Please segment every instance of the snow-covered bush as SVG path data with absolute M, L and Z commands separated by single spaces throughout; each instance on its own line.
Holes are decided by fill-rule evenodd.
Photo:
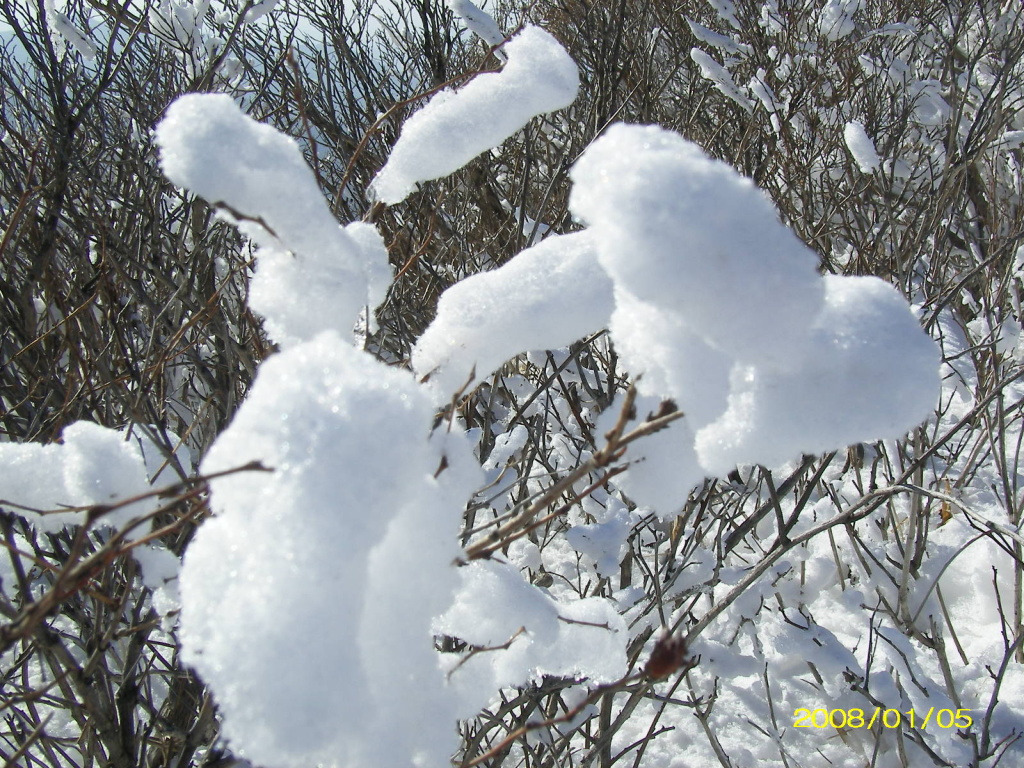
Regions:
M 230 752 L 260 765 L 643 765 L 992 765 L 1019 757 L 1023 623 L 1017 460 L 1021 419 L 1019 147 L 1023 11 L 1011 4 L 907 10 L 855 2 L 624 3 L 583 8 L 568 0 L 484 12 L 471 3 L 238 5 L 172 0 L 139 10 L 63 5 L 3 10 L 14 36 L 3 61 L 26 95 L 4 92 L 2 212 L 4 351 L 0 500 L 8 558 L 2 580 L 7 762 L 211 765 Z

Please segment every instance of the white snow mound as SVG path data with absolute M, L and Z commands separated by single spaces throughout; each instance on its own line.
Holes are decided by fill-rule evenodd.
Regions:
M 641 460 L 617 481 L 636 502 L 668 516 L 685 500 L 685 490 L 706 475 L 724 475 L 739 463 L 781 464 L 800 455 L 835 449 L 854 442 L 897 437 L 927 418 L 939 392 L 939 354 L 902 296 L 880 279 L 818 275 L 816 255 L 782 224 L 767 197 L 748 180 L 676 134 L 654 127 L 616 125 L 591 145 L 573 169 L 572 212 L 590 226 L 600 262 L 614 283 L 615 305 L 609 330 L 625 365 L 633 375 L 644 374 L 637 388 L 648 398 L 672 398 L 687 417 L 668 428 L 679 435 L 656 435 L 654 445 L 673 458 L 657 460 L 640 449 L 632 454 Z

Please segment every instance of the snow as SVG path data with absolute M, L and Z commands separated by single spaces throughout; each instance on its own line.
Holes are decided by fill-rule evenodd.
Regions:
M 390 205 L 401 202 L 414 190 L 418 182 L 434 179 L 453 173 L 481 153 L 498 145 L 524 127 L 532 117 L 564 108 L 575 99 L 579 85 L 578 69 L 562 46 L 547 32 L 535 26 L 528 26 L 503 47 L 508 59 L 502 71 L 481 74 L 457 91 L 443 90 L 407 120 L 387 162 L 371 183 L 371 197 Z
M 142 570 L 142 580 L 144 585 L 151 589 L 160 589 L 166 582 L 177 578 L 180 568 L 180 560 L 177 555 L 165 548 L 158 546 L 135 547 L 133 553 Z
M 180 578 L 183 609 L 180 632 L 184 657 L 216 691 L 227 737 L 255 762 L 275 766 L 329 765 L 333 766 L 408 765 L 412 754 L 420 764 L 443 764 L 455 746 L 455 701 L 447 691 L 433 649 L 429 622 L 449 604 L 458 579 L 452 561 L 462 502 L 481 481 L 467 443 L 452 432 L 445 443 L 426 440 L 434 415 L 433 404 L 407 371 L 387 367 L 329 331 L 266 360 L 234 421 L 213 446 L 201 469 L 208 474 L 259 459 L 274 472 L 223 477 L 211 483 L 214 517 L 202 526 L 187 552 Z M 443 454 L 452 468 L 434 479 Z
M 45 10 L 46 20 L 55 43 L 59 41 L 59 50 L 64 51 L 64 43 L 70 44 L 85 61 L 95 61 L 97 54 L 96 45 L 84 35 L 71 21 L 67 15 L 57 10 L 55 6 L 55 0 L 45 0 Z
M 869 174 L 877 170 L 881 163 L 874 144 L 868 135 L 862 123 L 855 121 L 851 121 L 846 124 L 844 131 L 844 137 L 846 144 L 859 168 L 864 173 Z
M 913 109 L 912 119 L 918 124 L 924 126 L 941 126 L 946 124 L 950 117 L 952 109 L 942 96 L 943 85 L 938 79 L 926 79 L 911 83 L 908 89 L 908 96 L 912 99 Z
M 774 467 L 803 453 L 817 453 L 858 442 L 897 436 L 930 416 L 937 401 L 940 358 L 935 344 L 922 332 L 916 316 L 894 288 L 879 278 L 826 276 L 826 306 L 815 322 L 801 365 L 774 373 L 752 366 L 739 365 L 734 368 L 728 409 L 719 420 L 697 432 L 696 445 L 701 464 L 713 475 L 723 474 L 739 463 L 760 463 Z
M 167 176 L 215 204 L 261 247 L 251 297 L 283 351 L 264 362 L 242 408 L 202 463 L 206 473 L 258 460 L 273 471 L 223 477 L 212 482 L 212 517 L 199 528 L 181 569 L 183 655 L 215 693 L 229 746 L 264 766 L 444 766 L 457 744 L 456 721 L 499 699 L 499 689 L 554 677 L 582 680 L 561 701 L 580 701 L 586 686 L 621 677 L 640 631 L 661 621 L 646 599 L 624 617 L 640 587 L 592 598 L 590 575 L 613 578 L 631 544 L 666 573 L 656 608 L 681 622 L 722 601 L 750 572 L 749 551 L 719 552 L 723 528 L 751 510 L 744 499 L 688 518 L 665 562 L 650 530 L 676 517 L 690 490 L 706 475 L 723 476 L 739 464 L 781 465 L 804 454 L 882 438 L 891 441 L 933 414 L 941 357 L 902 295 L 877 277 L 819 276 L 816 256 L 789 231 L 754 184 L 675 134 L 655 128 L 615 126 L 589 148 L 572 172 L 571 210 L 589 229 L 548 237 L 501 267 L 451 287 L 413 353 L 415 375 L 356 350 L 350 335 L 359 313 L 384 301 L 392 276 L 384 240 L 372 225 L 336 223 L 294 141 L 251 120 L 226 96 L 192 95 L 173 104 L 156 134 Z M 981 456 L 991 450 L 980 441 L 965 466 L 927 466 L 964 481 L 958 508 L 928 527 L 906 594 L 910 624 L 935 638 L 930 649 L 891 626 L 872 602 L 899 606 L 898 588 L 878 564 L 901 562 L 910 501 L 894 495 L 883 518 L 838 527 L 790 551 L 704 631 L 690 650 L 702 656 L 682 698 L 714 703 L 703 720 L 647 694 L 617 732 L 612 754 L 624 755 L 642 741 L 649 765 L 717 763 L 701 729 L 713 733 L 736 766 L 820 760 L 836 765 L 904 763 L 897 752 L 937 743 L 952 765 L 969 763 L 971 743 L 947 728 L 879 742 L 877 753 L 864 730 L 789 729 L 794 708 L 866 706 L 850 680 L 869 675 L 874 698 L 899 709 L 964 706 L 982 713 L 999 693 L 992 721 L 1011 736 L 1024 703 L 1020 669 L 1011 664 L 993 690 L 991 663 L 1008 653 L 1000 607 L 1011 602 L 1014 560 L 997 539 L 1010 530 L 1017 497 L 1000 506 L 984 496 L 1010 481 Z M 631 428 L 671 397 L 686 418 L 628 448 L 628 470 L 610 480 L 638 510 L 599 489 L 568 516 L 566 533 L 543 545 L 521 538 L 492 560 L 454 568 L 462 509 L 486 479 L 456 423 L 431 431 L 438 401 L 522 351 L 564 346 L 605 325 L 641 391 Z M 445 174 L 575 91 L 576 74 L 551 36 L 531 27 L 508 45 L 510 64 L 434 101 L 410 121 L 374 189 L 404 197 L 432 157 Z M 145 491 L 161 460 L 155 446 L 81 422 L 64 430 L 62 445 L 0 443 L 0 497 L 40 509 L 107 504 Z M 989 345 L 1004 355 L 1020 352 L 1020 322 L 981 315 L 968 324 L 944 316 L 949 370 L 962 379 L 946 420 L 971 412 L 970 350 Z M 495 475 L 525 449 L 543 446 L 556 474 L 579 464 L 580 446 L 521 421 L 496 438 L 483 468 Z M 912 81 L 908 64 L 881 65 L 863 57 L 865 68 L 907 85 L 918 126 L 942 126 L 950 117 L 937 80 Z M 834 475 L 807 483 L 807 494 L 834 493 L 794 517 L 794 536 L 863 498 L 863 487 Z M 176 607 L 177 556 L 157 545 L 134 550 L 158 611 Z M 818 16 L 820 33 L 834 42 L 852 34 L 861 0 L 830 0 Z M 884 167 L 861 122 L 844 128 L 846 146 L 864 174 Z M 722 92 L 750 110 L 753 104 L 720 63 L 694 48 L 693 59 Z M 82 511 L 47 515 L 18 511 L 44 533 L 82 522 Z M 877 447 L 870 483 L 907 459 L 904 446 Z M 760 68 L 746 87 L 770 113 L 781 105 Z M 939 667 L 943 625 L 971 660 Z M 106 515 L 101 522 L 117 527 L 155 507 L 152 498 Z M 436 654 L 435 632 L 475 645 L 474 654 Z M 998 446 L 1012 475 L 1020 442 L 1011 425 Z M 172 5 L 182 30 L 206 13 L 201 3 Z M 729 52 L 728 37 L 690 24 L 703 41 Z M 522 567 L 557 575 L 544 589 L 523 579 Z M 448 0 L 472 30 L 477 8 L 466 0 Z M 731 1 L 713 0 L 722 21 L 739 28 Z M 1024 132 L 1000 130 L 998 149 L 1019 146 Z M 599 437 L 619 416 L 613 403 L 592 430 Z M 794 512 L 792 494 L 771 500 L 781 518 Z M 76 44 L 47 0 L 49 23 Z M 1019 402 L 1020 388 L 1006 387 L 1005 403 Z M 520 479 L 531 493 L 539 486 L 535 476 Z
M 699 427 L 713 420 L 726 406 L 732 360 L 730 355 L 712 346 L 689 328 L 681 313 L 640 299 L 624 289 L 617 287 L 615 309 L 610 327 L 611 333 L 621 357 L 629 370 L 642 374 L 643 378 L 637 383 L 638 390 L 655 398 L 668 397 L 673 399 L 686 415 L 688 424 Z
M 659 128 L 616 125 L 589 147 L 572 171 L 571 209 L 593 232 L 600 262 L 614 283 L 615 307 L 609 327 L 624 365 L 639 379 L 639 392 L 651 398 L 671 398 L 687 416 L 653 439 L 651 453 L 629 454 L 642 458 L 616 483 L 640 504 L 668 517 L 685 500 L 686 490 L 706 475 L 724 475 L 739 463 L 780 464 L 805 452 L 825 451 L 858 441 L 897 437 L 929 416 L 939 390 L 939 356 L 935 344 L 924 334 L 904 298 L 878 278 L 819 277 L 814 254 L 780 223 L 769 200 L 749 181 L 677 135 Z
M 707 2 L 712 8 L 723 22 L 735 29 L 740 30 L 741 26 L 736 16 L 735 5 L 733 0 L 707 0 Z
M 476 646 L 492 649 L 472 656 L 462 663 L 454 659 L 450 661 L 450 683 L 461 695 L 464 717 L 474 715 L 501 688 L 526 681 L 540 681 L 544 675 L 587 678 L 592 683 L 610 682 L 626 673 L 625 647 L 629 636 L 625 622 L 611 601 L 595 597 L 562 602 L 552 598 L 545 591 L 526 582 L 513 565 L 477 560 L 459 571 L 461 584 L 452 607 L 435 622 L 434 631 L 457 637 Z M 509 648 L 496 648 L 509 642 Z
M 570 173 L 574 184 L 569 203 L 574 214 L 590 225 L 598 243 L 599 260 L 620 290 L 626 291 L 668 315 L 677 314 L 687 329 L 713 348 L 748 359 L 783 365 L 806 334 L 808 319 L 817 315 L 822 306 L 824 290 L 816 270 L 817 257 L 778 221 L 777 212 L 762 192 L 750 181 L 674 133 L 654 127 L 619 125 L 613 126 L 587 150 Z M 723 301 L 728 301 L 731 311 L 723 312 Z
M 206 39 L 202 28 L 206 14 L 210 7 L 210 0 L 192 0 L 188 3 L 175 0 L 160 0 L 149 7 L 148 16 L 150 27 L 157 36 L 169 42 L 172 41 L 183 50 L 199 53 L 205 48 Z M 226 14 L 221 23 L 230 24 L 234 22 L 234 16 Z
M 938 389 L 939 355 L 903 298 L 883 280 L 818 275 L 816 256 L 779 222 L 776 210 L 752 182 L 677 135 L 659 128 L 615 125 L 589 147 L 573 169 L 570 208 L 587 230 L 548 237 L 497 269 L 465 279 L 442 294 L 435 319 L 413 348 L 413 373 L 384 365 L 351 345 L 351 328 L 361 309 L 382 302 L 392 277 L 383 240 L 368 223 L 338 227 L 293 141 L 247 118 L 227 96 L 189 96 L 174 104 L 156 133 L 168 177 L 227 209 L 262 247 L 252 302 L 285 350 L 264 363 L 244 405 L 201 465 L 206 474 L 261 460 L 272 473 L 225 476 L 212 483 L 213 517 L 199 530 L 180 572 L 183 655 L 217 694 L 227 739 L 254 761 L 273 766 L 443 764 L 456 745 L 455 721 L 486 706 L 497 690 L 554 675 L 606 682 L 625 674 L 628 633 L 614 601 L 554 594 L 525 581 L 518 568 L 552 556 L 524 542 L 508 549 L 517 566 L 493 560 L 453 569 L 461 508 L 484 478 L 458 428 L 429 437 L 437 403 L 488 375 L 521 351 L 562 347 L 607 325 L 623 363 L 639 381 L 636 424 L 670 397 L 686 418 L 630 447 L 627 470 L 612 481 L 628 498 L 664 519 L 674 517 L 694 484 L 744 463 L 782 464 L 804 452 L 826 451 L 855 441 L 897 437 L 929 415 Z M 479 76 L 460 91 L 441 93 L 408 121 L 372 192 L 384 202 L 398 202 L 420 181 L 449 173 L 520 128 L 531 116 L 567 105 L 578 87 L 575 67 L 549 34 L 530 27 L 506 45 L 509 59 L 503 71 Z M 634 520 L 622 512 L 572 526 L 564 544 L 606 577 L 616 572 Z M 494 474 L 530 440 L 525 426 L 497 438 L 486 468 Z M 752 108 L 725 68 L 696 49 L 692 57 L 723 92 Z M 482 651 L 438 658 L 431 634 L 450 634 Z M 818 665 L 840 677 L 843 664 L 827 654 L 843 645 L 827 638 Z M 171 560 L 149 553 L 149 580 L 174 573 Z M 758 71 L 754 93 L 770 111 L 776 100 Z M 764 600 L 753 591 L 734 610 L 755 616 Z M 863 146 L 847 127 L 847 141 L 862 167 Z M 596 425 L 599 434 L 618 416 L 612 406 Z
M 373 225 L 357 220 L 345 226 L 344 230 L 359 251 L 359 260 L 363 267 L 367 283 L 365 306 L 369 311 L 368 326 L 371 332 L 376 331 L 377 325 L 372 310 L 384 302 L 392 282 L 394 274 L 389 262 L 387 247 L 381 234 Z
M 446 4 L 453 13 L 460 18 L 468 29 L 479 37 L 489 46 L 493 48 L 501 45 L 506 38 L 491 15 L 481 9 L 470 0 L 446 0 Z M 506 55 L 499 51 L 498 55 L 502 58 Z
M 611 282 L 598 263 L 592 235 L 584 233 L 551 236 L 519 254 L 498 269 L 474 275 L 445 290 L 438 303 L 437 316 L 418 341 L 412 355 L 413 367 L 419 376 L 430 375 L 430 381 L 441 399 L 447 401 L 455 392 L 488 376 L 508 359 L 528 350 L 560 348 L 607 326 L 613 304 Z
M 206 199 L 215 207 L 226 205 L 233 219 L 241 217 L 240 228 L 260 245 L 258 269 L 251 286 L 251 306 L 265 317 L 268 334 L 283 347 L 309 339 L 328 326 L 343 334 L 349 334 L 365 305 L 383 296 L 387 258 L 383 243 L 373 244 L 371 233 L 358 229 L 355 238 L 335 221 L 295 140 L 246 116 L 229 96 L 218 94 L 188 94 L 174 101 L 156 130 L 162 168 L 171 181 Z
M 701 41 L 730 55 L 746 55 L 750 53 L 750 46 L 736 42 L 730 37 L 716 32 L 687 18 L 687 23 L 693 35 Z
M 246 11 L 244 18 L 245 24 L 253 24 L 269 14 L 272 13 L 276 6 L 279 4 L 280 0 L 260 0 Z
M 521 451 L 527 443 L 529 436 L 529 431 L 525 426 L 520 424 L 509 431 L 497 436 L 491 451 L 483 465 L 484 469 L 502 469 L 513 456 Z
M 779 114 L 782 110 L 782 106 L 773 90 L 767 83 L 767 71 L 763 68 L 759 68 L 748 84 L 749 89 L 763 106 L 770 116 L 770 123 L 773 129 L 777 134 L 781 129 L 781 122 Z
M 1002 150 L 1012 150 L 1024 145 L 1024 130 L 1005 131 L 993 145 Z
M 625 457 L 629 462 L 626 471 L 616 476 L 612 482 L 631 500 L 640 506 L 652 510 L 662 519 L 674 519 L 691 490 L 701 482 L 707 473 L 699 463 L 695 448 L 692 427 L 694 419 L 689 416 L 667 428 L 646 437 L 630 447 Z M 648 414 L 656 412 L 663 398 L 652 396 L 639 396 L 636 402 L 638 420 L 646 419 Z M 604 434 L 612 428 L 619 415 L 619 408 L 614 404 L 602 414 L 595 430 L 595 434 Z M 627 429 L 638 427 L 638 421 L 634 420 L 628 423 Z
M 698 64 L 702 76 L 711 81 L 720 92 L 749 112 L 753 111 L 753 106 L 750 100 L 736 84 L 728 70 L 706 53 L 697 48 L 693 48 L 690 53 L 693 61 Z
M 766 82 L 767 73 L 763 68 L 759 68 L 754 77 L 751 78 L 749 85 L 750 90 L 758 99 L 769 113 L 775 113 L 779 111 L 780 105 L 775 94 Z
M 0 443 L 0 497 L 4 502 L 47 512 L 67 507 L 87 507 L 95 505 L 119 505 L 99 518 L 99 524 L 119 529 L 134 518 L 148 514 L 157 508 L 158 502 L 152 497 L 121 506 L 121 500 L 146 493 L 150 490 L 145 459 L 137 443 L 126 439 L 125 433 L 80 420 L 64 429 L 61 443 Z M 57 532 L 67 526 L 85 523 L 86 511 L 70 511 L 45 515 L 19 508 L 18 512 L 40 531 Z M 152 526 L 148 522 L 130 531 L 129 538 L 134 539 L 144 535 Z
M 625 507 L 620 507 L 616 515 L 605 521 L 596 523 L 575 525 L 566 532 L 566 539 L 570 546 L 578 552 L 593 561 L 598 574 L 605 578 L 613 578 L 619 574 L 621 563 L 628 549 L 627 539 L 631 531 L 633 521 Z
M 857 27 L 853 17 L 854 13 L 860 9 L 863 0 L 827 0 L 819 15 L 819 30 L 824 37 L 831 41 L 837 41 L 850 35 Z

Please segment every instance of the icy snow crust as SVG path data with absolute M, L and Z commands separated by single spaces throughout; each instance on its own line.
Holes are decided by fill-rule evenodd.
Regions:
M 532 117 L 568 106 L 575 99 L 579 86 L 578 69 L 562 47 L 547 31 L 529 25 L 503 47 L 508 60 L 500 72 L 480 74 L 459 90 L 440 92 L 423 108 L 407 120 L 387 162 L 371 184 L 371 195 L 387 204 L 398 204 L 413 191 L 418 182 L 439 178 L 453 173 L 478 155 L 498 145 L 521 129 Z

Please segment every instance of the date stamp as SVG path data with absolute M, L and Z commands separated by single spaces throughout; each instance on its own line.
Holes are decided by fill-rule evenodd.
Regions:
M 879 724 L 888 730 L 907 726 L 911 729 L 924 730 L 931 726 L 943 729 L 969 729 L 973 723 L 969 709 L 937 709 L 933 706 L 925 713 L 919 713 L 912 709 L 906 711 L 876 707 L 873 711 L 856 708 L 846 709 L 817 709 L 799 708 L 794 711 L 793 728 L 832 728 L 841 729 L 872 728 Z

